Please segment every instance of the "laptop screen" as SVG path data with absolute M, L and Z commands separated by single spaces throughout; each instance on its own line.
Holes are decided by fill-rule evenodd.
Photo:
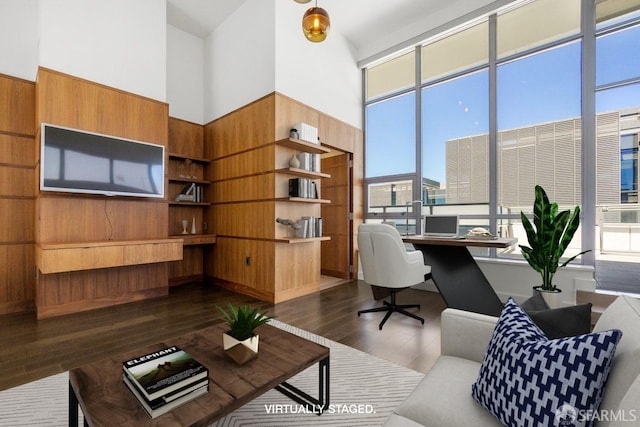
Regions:
M 431 235 L 454 236 L 458 234 L 458 229 L 459 217 L 455 215 L 433 215 L 424 217 L 424 227 L 423 234 L 427 235 Z

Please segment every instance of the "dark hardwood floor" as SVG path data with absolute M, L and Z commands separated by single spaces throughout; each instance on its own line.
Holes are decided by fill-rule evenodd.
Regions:
M 0 391 L 74 368 L 86 363 L 162 341 L 222 321 L 216 306 L 224 306 L 228 302 L 262 307 L 279 320 L 412 369 L 425 372 L 432 366 L 440 352 L 440 313 L 446 306 L 438 293 L 409 289 L 398 294 L 398 303 L 419 303 L 422 307 L 416 313 L 425 318 L 425 325 L 409 317 L 394 313 L 381 331 L 377 327 L 384 314 L 370 313 L 357 317 L 357 310 L 378 305 L 373 299 L 370 287 L 363 282 L 354 281 L 326 289 L 316 294 L 274 305 L 223 290 L 214 286 L 195 283 L 172 288 L 169 296 L 37 321 L 34 313 L 0 316 L 0 362 L 1 368 Z

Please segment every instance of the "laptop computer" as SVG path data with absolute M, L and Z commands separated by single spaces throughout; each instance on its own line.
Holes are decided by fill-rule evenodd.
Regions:
M 424 217 L 423 235 L 430 237 L 454 237 L 458 235 L 459 217 L 456 215 L 431 215 Z

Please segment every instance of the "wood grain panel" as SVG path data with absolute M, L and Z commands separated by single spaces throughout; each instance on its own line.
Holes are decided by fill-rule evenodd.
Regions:
M 293 125 L 300 122 L 308 124 L 317 128 L 319 127 L 319 119 L 320 115 L 318 111 L 308 106 L 279 93 L 276 93 L 276 105 L 275 103 L 276 112 L 275 135 L 277 139 L 285 138 L 289 136 L 289 132 Z M 325 143 L 325 135 L 318 133 L 321 142 Z
M 325 114 L 320 114 L 319 119 L 319 134 L 323 135 L 322 143 L 345 152 L 355 153 L 356 149 L 356 137 L 357 129 L 343 122 Z
M 183 246 L 183 260 L 169 263 L 169 274 L 170 280 L 180 277 L 191 276 L 198 276 L 201 280 L 203 273 L 203 246 Z
M 168 295 L 168 268 L 166 263 L 137 266 L 73 272 L 43 275 L 39 273 L 36 295 L 37 315 L 38 319 L 77 312 L 159 296 Z
M 178 153 L 186 157 L 200 158 L 204 158 L 204 126 L 180 119 L 169 117 L 168 124 L 168 151 L 172 153 Z
M 0 242 L 10 242 L 14 243 L 19 242 L 33 242 L 35 239 L 33 223 L 34 219 L 34 200 L 24 199 L 16 199 L 0 198 L 0 212 L 2 212 L 2 219 L 0 222 Z
M 276 178 L 274 173 L 267 173 L 258 175 L 239 178 L 217 182 L 212 185 L 212 190 L 215 195 L 216 202 L 221 203 L 244 201 L 251 201 L 269 199 L 274 199 L 274 187 Z
M 111 240 L 131 240 L 166 237 L 168 213 L 165 202 L 150 201 L 135 199 L 130 200 L 118 198 L 96 198 L 84 196 L 61 196 L 44 195 L 38 198 L 38 207 L 40 220 L 38 224 L 38 241 L 45 243 L 106 241 Z
M 28 137 L 2 134 L 3 129 L 0 128 L 0 164 L 5 164 L 15 166 L 22 166 L 33 167 L 36 162 L 36 153 L 37 145 L 34 137 Z
M 73 128 L 162 145 L 166 147 L 168 139 L 168 107 L 166 103 L 154 100 L 55 71 L 40 67 L 38 71 L 37 84 L 37 94 L 38 98 L 37 113 L 38 123 L 44 122 Z
M 33 268 L 34 262 L 34 251 L 33 244 L 0 244 L 0 257 L 3 261 L 0 265 L 0 304 L 5 303 L 15 303 L 32 308 L 34 304 L 35 292 L 35 272 Z
M 238 290 L 244 293 L 252 289 L 250 295 L 273 296 L 274 290 L 274 271 L 272 267 L 274 263 L 274 242 L 246 239 L 219 237 L 215 246 L 211 248 L 212 255 L 204 270 L 207 275 L 227 283 L 227 289 L 232 284 L 239 285 Z M 247 266 L 247 258 L 249 258 L 249 263 Z
M 263 173 L 273 169 L 273 161 L 275 149 L 274 145 L 268 145 L 229 156 L 218 159 L 212 162 L 210 169 L 210 180 L 216 181 Z
M 18 134 L 28 136 L 34 135 L 36 127 L 35 116 L 35 87 L 34 83 L 18 78 L 0 74 L 0 116 L 0 131 Z
M 318 256 L 320 251 L 320 242 L 316 242 L 318 241 L 294 245 L 286 244 L 276 244 L 275 251 L 275 302 L 283 301 L 306 294 L 319 291 L 320 289 L 320 257 Z
M 274 108 L 275 96 L 271 94 L 259 99 L 212 122 L 205 125 L 205 157 L 215 159 L 268 144 L 275 140 L 274 132 L 275 112 Z
M 275 211 L 274 206 L 275 202 L 271 201 L 265 201 L 261 202 L 232 203 L 216 205 L 212 207 L 210 220 L 213 227 L 212 232 L 217 235 L 230 236 L 249 238 L 270 239 L 274 238 Z
M 13 196 L 34 198 L 35 186 L 35 172 L 33 167 L 10 167 L 0 165 L 0 182 L 3 182 L 0 186 L 0 196 Z
M 188 220 L 187 232 L 191 233 L 193 220 L 195 219 L 196 227 L 196 234 L 202 234 L 208 230 L 204 230 L 204 217 L 203 208 L 199 206 L 179 205 L 171 205 L 168 222 L 169 235 L 175 236 L 177 235 L 181 235 L 183 229 L 182 226 L 182 220 Z

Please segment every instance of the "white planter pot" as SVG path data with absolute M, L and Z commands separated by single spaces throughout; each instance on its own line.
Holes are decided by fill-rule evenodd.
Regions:
M 554 291 L 549 291 L 541 290 L 539 286 L 533 288 L 534 292 L 539 292 L 547 304 L 551 309 L 559 308 L 563 305 L 561 301 L 561 290 L 557 289 Z
M 243 364 L 257 357 L 258 351 L 259 335 L 255 335 L 243 341 L 240 341 L 232 337 L 225 332 L 223 335 L 223 348 L 226 355 L 239 364 Z

